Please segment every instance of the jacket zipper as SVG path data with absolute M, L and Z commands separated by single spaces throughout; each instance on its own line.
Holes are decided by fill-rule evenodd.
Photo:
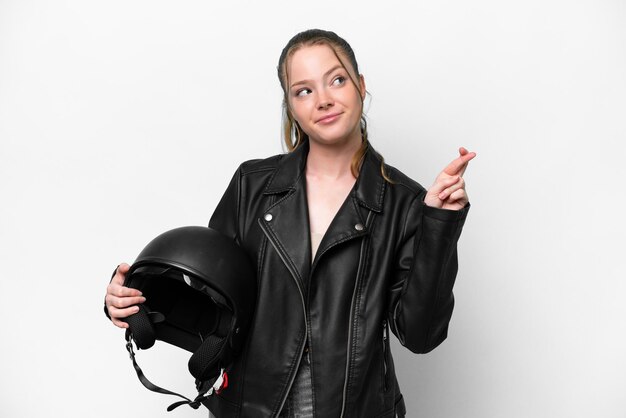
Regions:
M 388 334 L 387 321 L 383 319 L 383 345 L 382 349 L 383 355 L 383 388 L 385 393 L 387 390 L 387 372 L 388 368 L 387 359 L 387 346 Z
M 302 290 L 298 282 L 296 273 L 293 270 L 291 266 L 284 257 L 284 256 L 275 243 L 272 238 L 272 236 L 267 230 L 260 218 L 258 222 L 270 242 L 289 271 L 293 278 L 299 291 L 301 298 L 305 322 L 305 331 L 306 339 L 308 339 L 308 322 L 306 312 L 306 307 Z M 295 380 L 300 363 L 303 357 L 304 350 L 307 344 L 305 339 L 305 342 L 302 346 L 298 358 L 298 362 L 296 366 L 296 373 L 293 373 L 290 379 L 288 387 L 282 400 L 278 411 L 279 414 L 282 410 Z
M 351 345 L 353 324 L 354 324 L 354 315 L 356 295 L 362 273 L 363 262 L 362 262 L 364 253 L 366 240 L 363 239 L 360 250 L 357 277 L 354 288 L 351 302 L 350 317 L 346 357 L 346 363 L 344 383 L 342 399 L 342 405 L 340 418 L 344 417 L 346 407 L 347 389 L 349 373 Z M 369 228 L 369 223 L 371 211 L 368 214 L 366 221 L 366 228 Z

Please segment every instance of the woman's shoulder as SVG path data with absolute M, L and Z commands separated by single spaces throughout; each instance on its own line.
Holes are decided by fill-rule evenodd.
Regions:
M 264 172 L 270 172 L 274 171 L 277 167 L 279 162 L 285 154 L 278 154 L 268 157 L 264 158 L 250 159 L 245 161 L 240 164 L 238 168 L 238 172 L 243 176 L 250 174 Z
M 401 194 L 405 193 L 409 195 L 423 195 L 427 190 L 419 183 L 394 166 L 390 165 L 377 150 L 370 147 L 369 158 L 370 163 L 369 164 L 368 170 L 374 169 L 379 172 L 379 175 L 383 177 L 385 183 L 388 188 L 396 192 Z
M 401 193 L 403 192 L 415 195 L 423 195 L 427 190 L 419 183 L 395 167 L 384 162 L 385 175 L 392 181 L 387 182 L 389 187 Z

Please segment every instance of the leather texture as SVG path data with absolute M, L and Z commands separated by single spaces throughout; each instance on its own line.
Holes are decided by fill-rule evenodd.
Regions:
M 257 306 L 244 351 L 229 371 L 229 387 L 205 403 L 217 418 L 235 417 L 258 418 L 275 417 L 280 413 L 296 374 L 308 335 L 310 367 L 313 390 L 314 417 L 396 417 L 396 404 L 401 398 L 389 345 L 387 326 L 408 349 L 416 353 L 428 353 L 446 338 L 454 303 L 452 291 L 457 271 L 457 244 L 469 207 L 454 211 L 432 208 L 424 205 L 425 188 L 389 165 L 385 170 L 394 183 L 387 182 L 381 174 L 381 157 L 370 147 L 365 156 L 357 181 L 329 227 L 312 261 L 306 192 L 305 168 L 308 146 L 306 142 L 293 152 L 243 163 L 236 172 L 210 220 L 209 226 L 237 240 L 256 263 L 258 290 Z

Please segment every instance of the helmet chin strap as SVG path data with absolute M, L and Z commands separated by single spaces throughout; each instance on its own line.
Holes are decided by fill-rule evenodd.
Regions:
M 165 320 L 165 316 L 161 313 L 152 311 L 144 304 L 139 304 L 139 312 L 126 318 L 129 326 L 125 334 L 126 348 L 129 353 L 134 368 L 141 383 L 148 389 L 154 392 L 177 396 L 185 400 L 173 403 L 166 409 L 169 411 L 186 404 L 194 409 L 198 409 L 203 401 L 214 393 L 219 393 L 228 386 L 228 376 L 224 368 L 220 365 L 229 336 L 229 326 L 232 320 L 232 314 L 220 315 L 219 321 L 216 333 L 207 336 L 189 360 L 189 370 L 196 379 L 196 387 L 199 394 L 192 400 L 178 393 L 160 387 L 149 381 L 136 361 L 133 342 L 137 345 L 137 349 L 150 347 L 154 344 L 155 338 L 154 324 Z
M 192 400 L 180 394 L 160 387 L 154 384 L 147 378 L 138 364 L 135 357 L 135 353 L 133 347 L 133 337 L 131 332 L 127 330 L 126 335 L 126 348 L 129 353 L 134 368 L 140 381 L 148 390 L 163 394 L 178 396 L 184 400 L 173 403 L 166 410 L 171 411 L 179 406 L 187 404 L 194 409 L 198 409 L 203 401 L 214 393 L 218 393 L 228 386 L 228 379 L 227 372 L 222 367 L 219 374 L 216 378 L 203 381 L 197 381 L 198 395 Z

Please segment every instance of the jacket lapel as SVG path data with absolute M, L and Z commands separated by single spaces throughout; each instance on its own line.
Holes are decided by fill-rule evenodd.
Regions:
M 268 183 L 264 192 L 265 195 L 275 195 L 275 202 L 259 220 L 268 238 L 279 254 L 285 264 L 299 284 L 303 293 L 309 273 L 311 261 L 311 253 L 310 234 L 308 218 L 308 207 L 306 195 L 306 182 L 304 169 L 306 162 L 307 149 L 302 146 L 296 150 L 286 155 L 280 160 L 277 170 Z
M 266 187 L 264 195 L 277 195 L 276 203 L 271 206 L 259 220 L 265 232 L 285 263 L 304 290 L 309 275 L 311 263 L 311 248 L 305 173 L 306 158 L 308 154 L 308 142 L 282 158 L 276 171 Z M 369 229 L 366 220 L 368 211 L 381 212 L 385 189 L 385 181 L 380 172 L 380 160 L 378 154 L 370 147 L 366 154 L 357 180 L 353 188 L 335 216 L 324 236 L 317 251 L 315 261 L 322 257 L 324 253 L 334 246 L 349 240 L 369 234 Z
M 315 258 L 315 262 L 330 248 L 346 241 L 369 234 L 369 226 L 366 221 L 368 211 L 378 212 L 382 211 L 382 202 L 385 190 L 385 182 L 380 172 L 380 161 L 377 154 L 370 146 L 365 156 L 356 183 L 332 221 L 321 242 Z

